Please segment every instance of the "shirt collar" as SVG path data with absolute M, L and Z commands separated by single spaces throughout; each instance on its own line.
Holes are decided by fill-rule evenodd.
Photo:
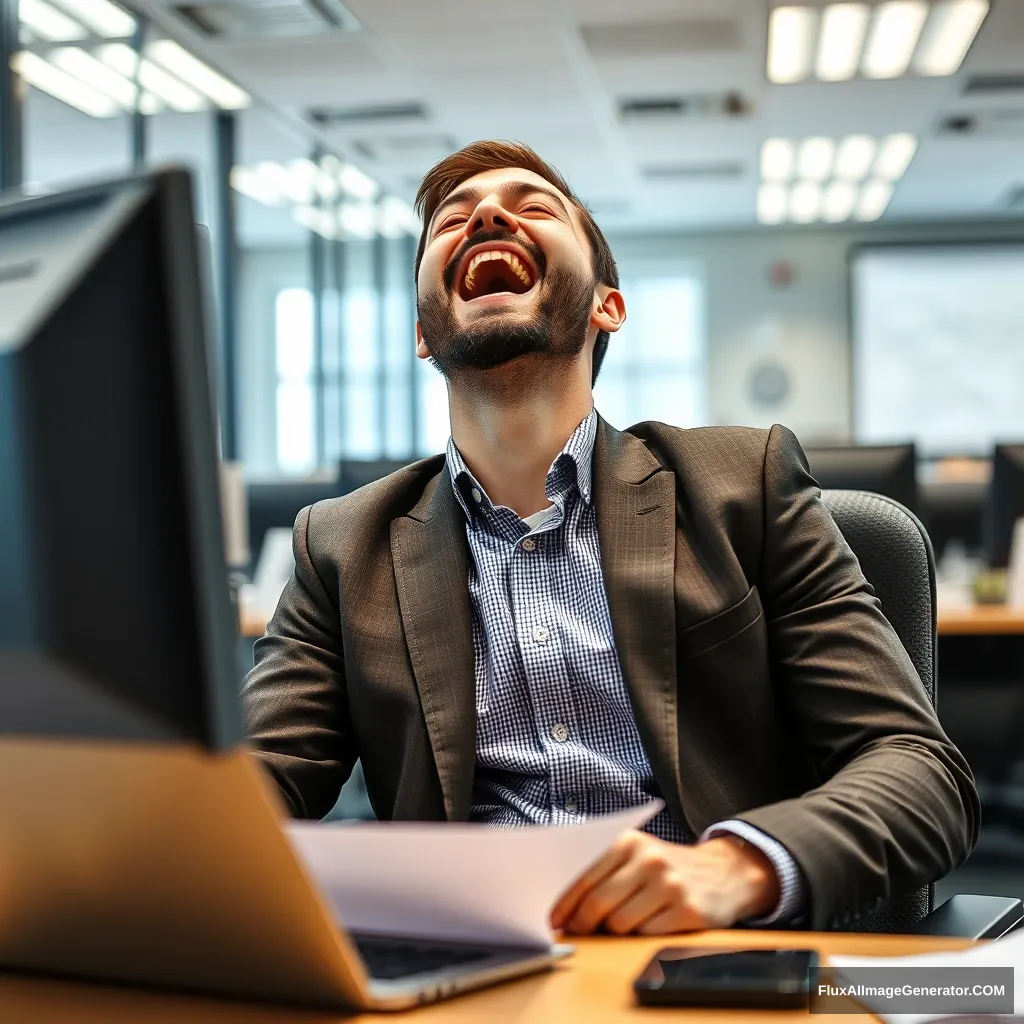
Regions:
M 592 463 L 597 430 L 597 413 L 593 408 L 589 415 L 577 426 L 548 470 L 545 486 L 546 495 L 553 504 L 560 504 L 575 489 L 589 505 L 592 497 Z M 470 471 L 451 436 L 447 443 L 446 459 L 456 497 L 468 519 L 473 523 L 478 510 L 494 508 L 483 487 Z

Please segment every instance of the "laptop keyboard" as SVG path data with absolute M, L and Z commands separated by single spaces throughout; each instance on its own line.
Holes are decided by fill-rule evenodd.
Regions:
M 398 979 L 464 965 L 487 958 L 491 955 L 491 951 L 474 949 L 463 946 L 449 946 L 442 943 L 421 943 L 414 940 L 388 938 L 377 936 L 355 935 L 352 939 L 364 961 L 371 978 L 382 980 Z

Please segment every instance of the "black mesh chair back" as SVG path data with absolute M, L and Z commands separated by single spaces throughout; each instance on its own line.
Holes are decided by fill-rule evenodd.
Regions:
M 822 499 L 860 563 L 864 575 L 874 589 L 883 610 L 913 662 L 931 702 L 936 707 L 937 650 L 935 561 L 928 535 L 919 520 L 902 505 L 884 496 L 861 491 L 824 490 Z M 934 886 L 927 887 L 899 898 L 858 922 L 854 930 L 876 932 L 906 932 L 933 910 Z

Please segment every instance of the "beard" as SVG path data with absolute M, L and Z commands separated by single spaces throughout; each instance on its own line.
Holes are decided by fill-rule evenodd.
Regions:
M 527 320 L 521 314 L 494 309 L 480 325 L 461 326 L 456 316 L 454 270 L 461 258 L 456 255 L 443 276 L 445 288 L 436 290 L 420 300 L 418 312 L 424 339 L 434 364 L 449 381 L 461 371 L 487 371 L 529 355 L 545 356 L 554 359 L 572 359 L 585 347 L 596 281 L 591 273 L 582 273 L 565 268 L 557 268 L 541 276 L 540 297 L 535 315 Z M 495 233 L 469 240 L 468 246 L 482 241 L 496 241 Z M 542 252 L 536 253 L 528 246 L 540 269 L 545 266 Z M 498 233 L 502 240 L 513 240 L 511 236 Z

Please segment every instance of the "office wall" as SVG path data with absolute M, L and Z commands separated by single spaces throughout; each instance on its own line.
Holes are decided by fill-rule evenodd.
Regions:
M 687 260 L 702 277 L 705 291 L 705 321 L 708 338 L 709 422 L 764 426 L 783 421 L 808 442 L 848 438 L 851 428 L 851 402 L 848 253 L 859 244 L 925 244 L 1003 240 L 1024 241 L 1024 218 L 1006 218 L 984 222 L 875 224 L 650 236 L 622 236 L 609 239 L 621 263 Z M 789 380 L 782 398 L 778 372 L 768 366 L 782 368 Z M 764 401 L 754 396 L 759 385 Z
M 793 428 L 806 443 L 846 440 L 851 434 L 852 392 L 850 348 L 848 254 L 860 244 L 935 244 L 1000 240 L 1024 241 L 1024 217 L 985 222 L 911 223 L 610 237 L 625 278 L 688 274 L 700 279 L 704 298 L 703 322 L 707 337 L 708 422 L 765 426 L 779 421 Z M 243 260 L 241 322 L 245 339 L 241 355 L 244 437 L 255 438 L 271 429 L 266 402 L 272 402 L 272 367 L 256 353 L 267 351 L 266 333 L 272 329 L 272 310 L 268 304 L 272 286 L 308 284 L 307 251 L 250 249 Z

